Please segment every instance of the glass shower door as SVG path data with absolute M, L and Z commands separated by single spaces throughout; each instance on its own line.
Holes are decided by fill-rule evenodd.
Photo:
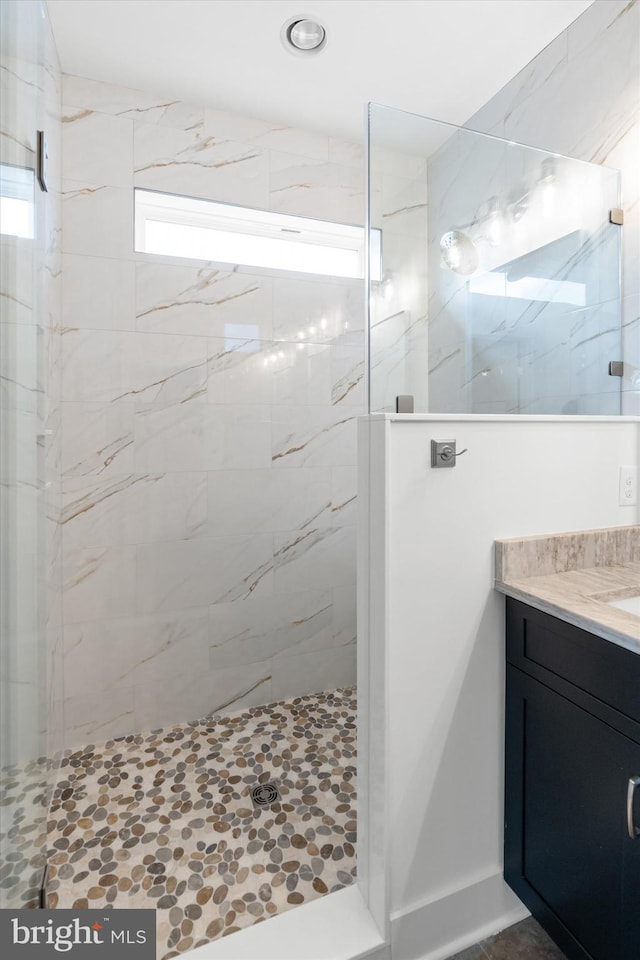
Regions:
M 2 48 L 1 95 L 2 135 L 0 139 L 1 268 L 0 369 L 0 844 L 1 848 L 0 907 L 37 907 L 45 863 L 46 771 L 44 617 L 44 532 L 43 519 L 44 455 L 43 331 L 38 291 L 39 247 L 35 201 L 35 143 L 42 88 L 42 62 L 43 22 L 40 2 L 6 0 L 0 5 Z

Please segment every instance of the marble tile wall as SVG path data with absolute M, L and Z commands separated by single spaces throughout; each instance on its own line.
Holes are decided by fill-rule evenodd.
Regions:
M 640 5 L 637 0 L 598 0 L 465 124 L 468 128 L 620 170 L 625 221 L 622 233 L 622 356 L 625 362 L 622 401 L 622 413 L 640 413 L 640 289 L 638 285 L 640 248 Z M 565 320 L 561 341 L 571 359 L 554 379 L 544 344 L 532 366 L 541 388 L 531 387 L 527 409 L 509 409 L 509 398 L 517 400 L 517 385 L 508 381 L 513 371 L 530 361 L 506 342 L 501 357 L 493 353 L 491 367 L 506 374 L 499 391 L 506 403 L 497 404 L 479 375 L 488 365 L 480 350 L 471 369 L 463 371 L 466 294 L 461 286 L 450 283 L 432 303 L 430 319 L 430 388 L 435 410 L 458 409 L 465 383 L 482 387 L 473 400 L 486 412 L 515 412 L 618 413 L 617 398 L 604 376 L 596 376 L 594 363 L 612 357 L 618 342 L 618 305 L 606 290 L 597 290 L 592 311 L 575 311 Z M 475 148 L 473 169 L 465 165 L 465 151 L 456 145 L 445 162 L 430 168 L 429 197 L 443 195 L 454 173 L 458 199 L 470 195 L 485 170 Z M 550 397 L 569 368 L 573 388 L 557 398 L 557 409 L 551 410 L 535 391 Z M 592 277 L 600 270 L 603 248 L 594 243 L 587 273 Z M 485 324 L 503 328 L 514 321 L 509 317 L 486 317 Z M 436 242 L 437 211 L 431 208 L 432 242 Z M 585 344 L 594 345 L 598 334 L 598 349 L 585 358 Z M 461 336 L 454 344 L 456 328 L 460 328 Z M 491 153 L 491 141 L 484 153 Z
M 396 395 L 413 394 L 415 412 L 428 411 L 427 353 L 428 283 L 427 259 L 423 254 L 427 241 L 427 163 L 424 157 L 388 147 L 381 132 L 388 109 L 371 107 L 370 206 L 371 225 L 382 233 L 382 256 L 381 281 L 372 283 L 370 346 L 370 379 L 371 411 L 376 412 L 394 412 Z
M 63 254 L 62 433 L 65 689 L 65 729 L 70 746 L 195 718 L 229 706 L 245 707 L 349 684 L 355 679 L 355 573 L 356 417 L 364 412 L 364 295 L 362 282 L 137 254 L 132 251 L 133 185 L 350 223 L 364 223 L 363 157 L 360 147 L 312 133 L 65 75 L 63 85 Z

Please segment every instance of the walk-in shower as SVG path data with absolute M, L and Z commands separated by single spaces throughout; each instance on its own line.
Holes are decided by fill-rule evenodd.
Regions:
M 364 406 L 364 181 L 345 144 L 340 171 L 354 190 L 339 199 L 318 175 L 311 194 L 294 187 L 310 148 L 328 151 L 329 138 L 279 130 L 263 143 L 265 122 L 60 73 L 45 7 L 39 0 L 10 0 L 2 5 L 1 294 L 2 743 L 0 888 L 3 907 L 157 908 L 158 956 L 174 956 L 354 883 L 356 876 L 355 429 Z M 263 239 L 286 254 L 276 263 L 184 248 L 152 252 L 133 244 L 134 193 L 181 200 L 171 226 L 200 204 L 218 210 L 218 234 L 252 215 L 244 240 Z M 318 253 L 312 269 L 290 258 L 303 224 Z M 47 192 L 37 183 L 39 130 L 48 142 Z M 328 254 L 347 237 L 346 268 Z

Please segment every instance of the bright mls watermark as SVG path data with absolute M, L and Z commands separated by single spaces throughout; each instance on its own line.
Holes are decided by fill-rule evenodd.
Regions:
M 155 909 L 109 910 L 18 910 L 2 909 L 0 913 L 0 956 L 18 960 L 37 960 L 64 955 L 76 960 L 156 960 L 156 913 Z

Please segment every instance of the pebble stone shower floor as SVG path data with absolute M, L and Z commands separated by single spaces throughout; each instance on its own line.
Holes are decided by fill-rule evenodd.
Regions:
M 48 906 L 63 908 L 115 908 L 152 907 L 157 908 L 158 960 L 169 959 L 352 883 L 356 875 L 356 703 L 354 687 L 252 708 L 240 713 L 206 719 L 89 746 L 64 758 L 48 824 Z M 253 808 L 250 792 L 259 783 L 276 782 L 282 800 L 262 809 Z

